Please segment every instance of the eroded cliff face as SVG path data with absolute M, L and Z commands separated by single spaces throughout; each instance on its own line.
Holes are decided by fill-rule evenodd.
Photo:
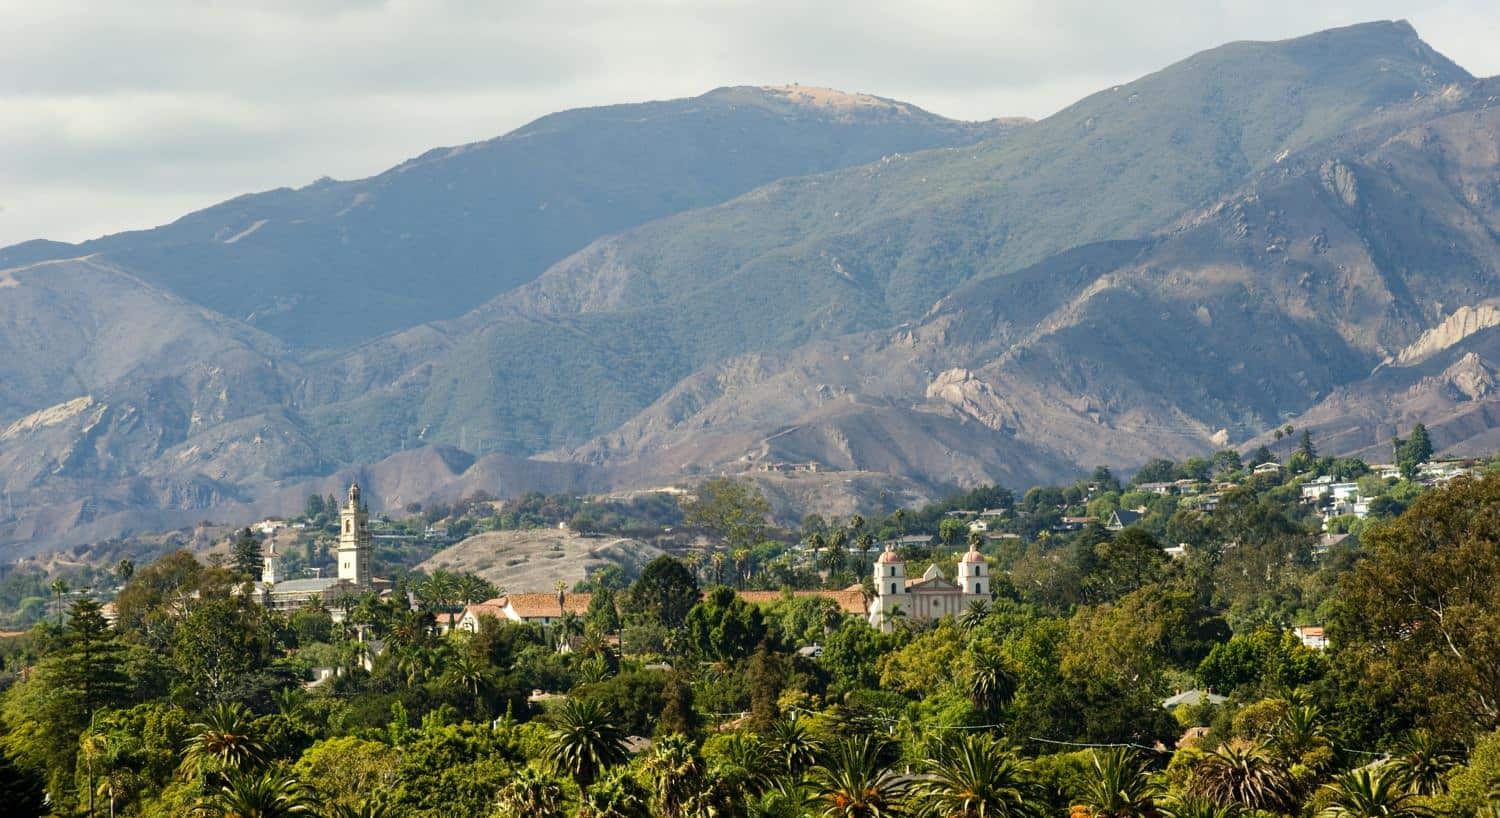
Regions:
M 1489 304 L 1474 306 L 1461 306 L 1435 326 L 1423 333 L 1416 341 L 1404 348 L 1389 362 L 1399 366 L 1409 365 L 1423 360 L 1462 341 L 1477 332 L 1500 324 L 1500 308 Z

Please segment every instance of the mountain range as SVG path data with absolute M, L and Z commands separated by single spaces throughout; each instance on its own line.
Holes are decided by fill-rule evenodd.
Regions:
M 1445 450 L 1487 454 L 1500 438 L 1494 383 L 1500 347 L 1500 81 L 1475 78 L 1425 44 L 1407 23 L 1379 21 L 1275 43 L 1231 43 L 1094 95 L 1040 121 L 953 122 L 891 99 L 812 88 L 725 88 L 688 100 L 563 112 L 486 143 L 433 151 L 370 179 L 243 196 L 162 227 L 71 245 L 37 241 L 0 250 L 0 434 L 0 544 L 28 550 L 193 520 L 286 510 L 303 495 L 358 473 L 384 505 L 470 491 L 599 490 L 648 486 L 714 473 L 754 473 L 784 507 L 906 503 L 954 487 L 997 481 L 1020 488 L 1104 464 L 1126 470 L 1148 459 L 1265 442 L 1287 422 L 1313 431 L 1323 450 L 1380 456 L 1393 433 L 1422 420 Z

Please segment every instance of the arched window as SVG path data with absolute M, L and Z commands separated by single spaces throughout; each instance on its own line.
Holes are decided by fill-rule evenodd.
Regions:
M 976 583 L 976 593 L 980 594 L 984 593 L 983 587 L 983 583 Z
M 349 520 L 345 520 L 344 527 L 345 533 L 349 533 L 353 530 L 351 529 L 352 524 Z
M 888 593 L 895 594 L 896 592 L 896 587 L 894 583 L 892 583 L 890 587 L 890 592 Z
M 975 568 L 977 576 L 983 576 L 983 564 L 976 564 Z

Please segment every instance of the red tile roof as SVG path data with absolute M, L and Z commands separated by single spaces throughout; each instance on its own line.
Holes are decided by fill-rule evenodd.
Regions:
M 518 616 L 524 619 L 551 617 L 561 617 L 563 610 L 581 616 L 586 613 L 592 597 L 592 593 L 565 593 L 563 608 L 559 608 L 557 592 L 551 593 L 525 593 L 511 594 L 506 597 L 507 607 Z

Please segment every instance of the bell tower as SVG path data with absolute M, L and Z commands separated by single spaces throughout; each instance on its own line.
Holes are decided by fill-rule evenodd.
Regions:
M 266 585 L 273 585 L 281 581 L 279 558 L 274 541 L 269 543 L 263 554 L 263 562 L 262 583 Z
M 984 556 L 971 546 L 970 550 L 960 559 L 958 566 L 958 578 L 963 594 L 988 596 L 992 592 L 990 578 L 986 576 L 987 568 L 987 562 Z
M 873 581 L 875 596 L 870 607 L 869 616 L 870 624 L 886 632 L 890 631 L 892 627 L 891 619 L 897 609 L 905 610 L 901 603 L 908 598 L 905 577 L 905 560 L 889 544 L 886 549 L 875 561 Z
M 371 552 L 371 536 L 368 526 L 368 512 L 360 498 L 360 489 L 356 482 L 350 484 L 347 503 L 340 509 L 340 530 L 337 550 L 338 578 L 362 588 L 370 586 Z

